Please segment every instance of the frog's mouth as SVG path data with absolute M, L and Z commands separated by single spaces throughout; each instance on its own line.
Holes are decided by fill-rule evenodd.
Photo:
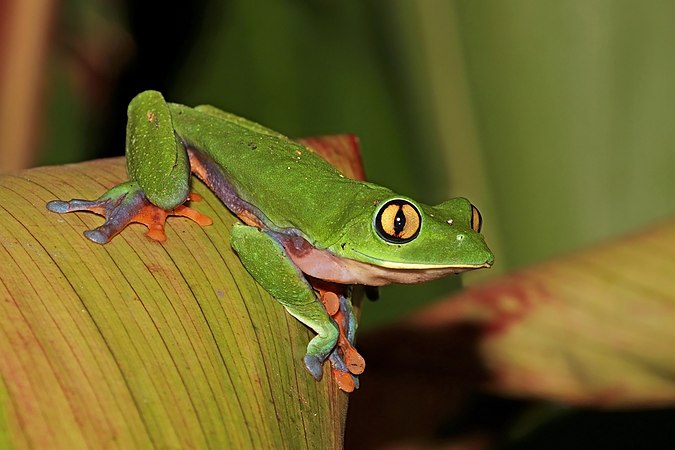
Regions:
M 372 261 L 378 266 L 398 270 L 439 270 L 452 268 L 466 271 L 481 268 L 489 268 L 492 264 L 491 262 L 487 262 L 475 264 L 446 264 L 448 265 L 438 264 L 408 263 L 392 261 L 374 257 L 352 248 L 353 252 L 362 256 L 367 260 Z
M 419 283 L 439 278 L 446 275 L 484 267 L 491 267 L 489 262 L 473 265 L 436 265 L 400 263 L 377 259 L 361 253 L 364 257 L 373 261 L 372 263 L 337 256 L 328 250 L 316 248 L 300 236 L 278 235 L 280 242 L 295 265 L 304 273 L 313 277 L 332 282 L 344 284 L 357 284 L 373 286 L 379 286 L 394 283 L 408 284 L 413 283 Z

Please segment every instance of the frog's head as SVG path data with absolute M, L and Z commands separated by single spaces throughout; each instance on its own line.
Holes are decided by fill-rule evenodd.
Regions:
M 494 257 L 480 233 L 482 219 L 478 209 L 465 198 L 455 198 L 435 206 L 424 205 L 408 198 L 393 194 L 383 199 L 378 199 L 350 220 L 341 239 L 327 249 L 341 258 L 365 263 L 349 270 L 365 270 L 370 272 L 359 275 L 362 279 L 382 278 L 378 283 L 371 282 L 366 284 L 385 284 L 389 282 L 409 283 L 429 280 L 451 273 L 457 273 L 473 269 L 491 267 Z

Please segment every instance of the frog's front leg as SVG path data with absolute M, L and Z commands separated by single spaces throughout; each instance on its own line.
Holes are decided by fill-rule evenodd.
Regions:
M 338 326 L 339 334 L 337 345 L 331 353 L 329 358 L 333 367 L 333 376 L 340 388 L 347 393 L 359 388 L 358 376 L 365 370 L 365 360 L 353 346 L 357 325 L 357 321 L 351 304 L 352 288 L 343 285 L 309 277 L 308 281 L 318 293 L 327 312 Z
M 245 267 L 261 286 L 267 290 L 290 314 L 317 333 L 308 345 L 304 362 L 307 369 L 315 379 L 320 380 L 323 373 L 323 363 L 336 346 L 338 339 L 338 328 L 317 298 L 313 289 L 299 269 L 294 265 L 281 244 L 265 231 L 254 227 L 239 224 L 235 224 L 232 230 L 231 243 Z

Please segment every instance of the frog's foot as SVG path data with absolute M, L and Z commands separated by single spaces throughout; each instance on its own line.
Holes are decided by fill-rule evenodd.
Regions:
M 315 379 L 315 380 L 320 381 L 323 375 L 323 364 L 336 347 L 338 339 L 338 329 L 332 321 L 328 319 L 329 321 L 324 328 L 319 328 L 319 333 L 310 342 L 307 348 L 307 352 L 304 358 L 304 363 L 306 368 Z
M 307 369 L 317 381 L 321 379 L 323 374 L 323 364 L 326 359 L 330 360 L 331 368 L 331 373 L 339 388 L 346 392 L 351 392 L 359 388 L 358 374 L 362 373 L 365 367 L 365 363 L 362 357 L 351 347 L 352 351 L 348 352 L 344 352 L 344 345 L 340 345 L 341 337 L 338 337 L 338 342 L 328 354 L 317 355 L 307 354 L 303 360 Z
M 212 222 L 210 218 L 184 205 L 179 205 L 171 210 L 165 210 L 152 204 L 145 196 L 141 188 L 134 182 L 126 182 L 114 187 L 98 199 L 93 201 L 78 199 L 73 199 L 69 201 L 54 200 L 47 203 L 47 207 L 50 211 L 62 214 L 70 212 L 83 211 L 89 211 L 102 216 L 106 219 L 104 224 L 92 230 L 85 231 L 84 235 L 95 243 L 105 244 L 131 223 L 140 223 L 148 227 L 147 236 L 158 241 L 166 240 L 164 229 L 164 224 L 168 216 L 180 216 L 189 218 L 203 226 L 210 225 Z M 197 194 L 190 194 L 189 200 L 198 202 L 201 198 Z
M 312 376 L 315 380 L 320 381 L 323 375 L 323 363 L 325 359 L 318 355 L 314 355 L 306 354 L 303 361 L 307 370 Z
M 337 344 L 330 353 L 329 358 L 332 368 L 332 375 L 341 390 L 349 393 L 358 388 L 359 384 L 357 375 L 363 373 L 365 366 L 365 361 L 353 345 L 357 323 L 351 307 L 351 303 L 347 296 L 332 291 L 319 288 L 320 298 L 328 313 L 337 324 L 339 333 Z
M 331 364 L 331 369 L 332 375 L 336 383 L 341 390 L 348 393 L 353 392 L 354 390 L 359 388 L 359 382 L 358 377 L 349 371 L 344 361 L 337 351 L 335 351 L 330 354 L 329 360 Z

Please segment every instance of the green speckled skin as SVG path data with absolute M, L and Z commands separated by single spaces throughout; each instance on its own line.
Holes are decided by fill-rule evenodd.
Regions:
M 138 120 L 129 120 L 127 126 L 127 140 L 126 149 L 128 174 L 131 180 L 137 181 L 151 202 L 164 209 L 171 209 L 185 201 L 189 192 L 190 171 L 186 152 L 176 140 L 169 106 L 163 101 L 159 102 L 152 91 L 147 91 L 138 95 L 129 105 L 128 116 Z

